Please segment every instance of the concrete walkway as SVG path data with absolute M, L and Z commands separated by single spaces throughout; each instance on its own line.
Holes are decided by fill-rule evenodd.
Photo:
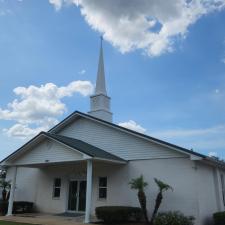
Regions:
M 0 216 L 0 220 L 10 221 L 17 222 L 34 224 L 43 225 L 84 225 L 83 220 L 84 222 L 84 216 L 75 217 L 71 217 L 59 216 L 48 214 L 20 214 L 22 215 L 10 216 Z

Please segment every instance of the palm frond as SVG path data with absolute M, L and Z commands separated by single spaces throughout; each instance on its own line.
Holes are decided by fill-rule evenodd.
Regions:
M 0 181 L 0 187 L 4 189 L 10 189 L 11 185 L 11 182 L 10 181 L 6 181 L 5 179 L 1 180 Z
M 162 192 L 169 190 L 169 189 L 173 191 L 173 188 L 169 185 L 160 180 L 156 178 L 154 178 L 154 180 L 158 187 L 161 193 Z
M 143 191 L 144 189 L 148 184 L 148 183 L 144 181 L 143 175 L 140 175 L 142 176 L 132 179 L 129 183 L 129 184 L 131 188 L 131 189 L 135 189 L 138 190 Z

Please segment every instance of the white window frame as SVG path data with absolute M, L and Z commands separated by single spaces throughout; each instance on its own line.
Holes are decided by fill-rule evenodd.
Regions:
M 101 200 L 106 200 L 108 196 L 108 177 L 106 176 L 102 176 L 98 177 L 98 199 Z M 106 186 L 100 186 L 100 179 L 102 178 L 106 178 Z M 105 189 L 106 191 L 106 197 L 100 197 L 100 189 Z
M 53 187 L 52 198 L 55 199 L 60 199 L 61 195 L 61 193 L 62 179 L 59 177 L 57 177 L 53 179 Z M 59 189 L 59 197 L 55 197 L 55 190 L 58 189 Z M 55 182 L 58 178 L 60 181 L 60 185 L 58 186 L 55 185 L 56 182 Z

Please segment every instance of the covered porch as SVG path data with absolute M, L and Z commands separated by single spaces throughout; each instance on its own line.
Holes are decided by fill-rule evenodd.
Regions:
M 29 199 L 34 202 L 35 208 L 38 212 L 61 213 L 69 212 L 70 213 L 79 213 L 84 215 L 84 223 L 90 223 L 96 204 L 96 200 L 102 200 L 104 205 L 104 192 L 107 190 L 107 177 L 126 163 L 127 162 L 100 149 L 78 140 L 57 135 L 42 134 L 35 142 L 28 146 L 22 151 L 18 152 L 11 156 L 2 163 L 9 171 L 7 179 L 11 179 L 11 188 L 7 216 L 12 216 L 13 210 L 13 203 L 15 200 L 26 201 L 26 195 L 30 192 Z M 99 179 L 102 179 L 102 185 L 101 192 L 103 199 L 98 199 L 100 190 L 99 185 Z M 37 140 L 40 144 L 37 146 Z M 25 179 L 25 177 L 30 177 L 29 179 Z M 93 205 L 93 197 L 95 202 Z

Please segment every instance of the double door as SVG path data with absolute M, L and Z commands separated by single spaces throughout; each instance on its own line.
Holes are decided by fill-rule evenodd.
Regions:
M 71 180 L 69 183 L 69 189 L 68 206 L 68 211 L 84 212 L 85 211 L 86 201 L 86 180 Z

